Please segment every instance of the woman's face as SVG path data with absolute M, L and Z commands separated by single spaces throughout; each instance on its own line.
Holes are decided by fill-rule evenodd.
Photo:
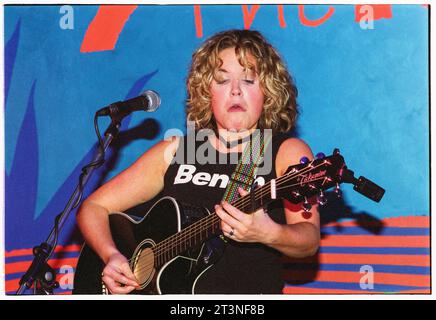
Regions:
M 223 63 L 221 67 L 216 72 L 211 84 L 211 93 L 212 97 L 211 102 L 212 109 L 217 125 L 218 129 L 235 130 L 237 131 L 255 129 L 263 109 L 264 99 L 264 95 L 260 86 L 259 80 L 255 70 L 246 69 L 239 64 L 234 48 L 228 48 L 221 51 L 219 56 Z M 255 66 L 255 61 L 253 57 L 248 54 L 248 59 L 251 64 Z

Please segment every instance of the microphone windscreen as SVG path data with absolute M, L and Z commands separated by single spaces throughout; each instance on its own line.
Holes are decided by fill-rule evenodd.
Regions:
M 154 111 L 160 106 L 161 102 L 160 96 L 154 91 L 152 90 L 145 90 L 141 95 L 146 97 L 148 101 L 148 106 L 145 106 L 144 110 L 148 112 L 152 112 Z

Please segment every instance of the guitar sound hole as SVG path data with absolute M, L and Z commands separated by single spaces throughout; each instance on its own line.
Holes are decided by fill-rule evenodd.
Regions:
M 154 263 L 154 253 L 151 248 L 146 248 L 139 251 L 134 260 L 133 272 L 142 289 L 150 282 L 153 277 L 155 272 Z

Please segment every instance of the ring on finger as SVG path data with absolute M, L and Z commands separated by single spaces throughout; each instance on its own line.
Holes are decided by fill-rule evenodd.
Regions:
M 229 232 L 229 236 L 232 237 L 234 234 L 234 228 L 231 228 L 233 229 Z

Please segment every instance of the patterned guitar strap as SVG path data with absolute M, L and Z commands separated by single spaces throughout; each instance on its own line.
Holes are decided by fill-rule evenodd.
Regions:
M 238 190 L 239 187 L 249 192 L 255 186 L 254 184 L 258 168 L 262 164 L 266 148 L 267 148 L 272 138 L 272 134 L 269 129 L 265 134 L 263 130 L 256 130 L 254 134 L 251 137 L 245 148 L 237 166 L 230 179 L 223 197 L 223 200 L 229 203 L 232 203 L 240 197 Z M 223 234 L 219 237 L 225 241 Z

